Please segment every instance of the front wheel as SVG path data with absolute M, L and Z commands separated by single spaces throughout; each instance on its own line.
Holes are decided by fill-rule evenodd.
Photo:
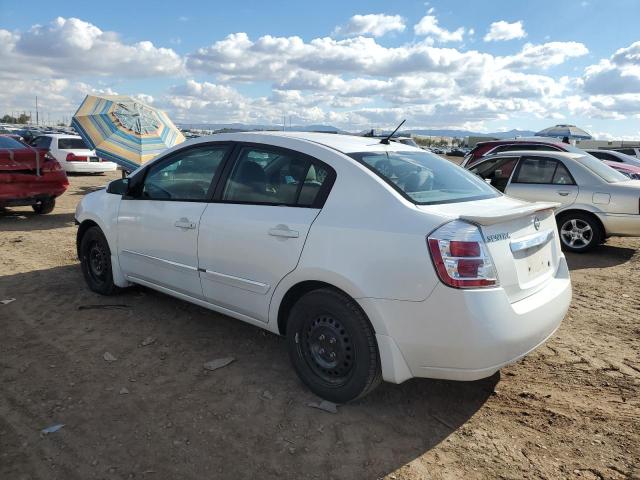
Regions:
M 287 326 L 287 341 L 290 358 L 299 377 L 318 396 L 336 403 L 344 403 L 364 396 L 377 387 L 381 381 L 380 359 L 374 332 L 368 320 L 355 301 L 342 293 L 331 289 L 320 289 L 309 292 L 299 299 L 292 309 Z
M 112 295 L 120 289 L 114 284 L 113 280 L 111 264 L 111 255 L 108 243 L 103 233 L 99 227 L 93 226 L 88 229 L 82 237 L 80 244 L 80 258 L 82 271 L 86 282 L 90 289 L 95 292 L 104 295 Z
M 563 249 L 569 251 L 579 253 L 587 252 L 602 242 L 604 237 L 601 227 L 595 218 L 591 215 L 580 212 L 575 212 L 562 215 L 558 217 L 557 221 L 560 238 Z
M 54 210 L 55 206 L 55 198 L 51 197 L 52 198 L 48 198 L 41 200 L 39 200 L 36 204 L 32 205 L 32 208 L 36 214 L 46 214 L 50 213 Z

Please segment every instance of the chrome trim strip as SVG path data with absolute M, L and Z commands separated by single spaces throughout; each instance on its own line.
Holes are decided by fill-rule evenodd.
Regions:
M 132 255 L 141 257 L 163 263 L 176 267 L 186 269 L 192 271 L 198 271 L 197 267 L 195 267 L 168 260 L 153 256 L 144 254 L 138 252 L 122 249 L 121 253 L 131 254 Z
M 204 274 L 207 279 L 245 290 L 264 295 L 269 291 L 271 285 L 260 282 L 217 272 L 205 269 L 204 272 L 200 269 L 201 274 Z
M 510 247 L 512 252 L 516 252 L 530 248 L 543 245 L 550 241 L 554 236 L 553 230 L 549 230 L 530 235 L 510 242 Z

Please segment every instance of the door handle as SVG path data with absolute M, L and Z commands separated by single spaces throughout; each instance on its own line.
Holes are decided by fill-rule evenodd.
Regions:
M 195 229 L 198 225 L 194 222 L 192 222 L 185 218 L 181 218 L 181 219 L 175 222 L 174 225 L 175 227 L 183 229 Z
M 568 196 L 570 192 L 566 191 L 558 191 L 557 193 L 561 196 Z
M 287 238 L 299 238 L 299 232 L 297 231 L 291 230 L 287 227 L 283 225 L 279 225 L 274 228 L 270 229 L 268 232 L 269 235 Z

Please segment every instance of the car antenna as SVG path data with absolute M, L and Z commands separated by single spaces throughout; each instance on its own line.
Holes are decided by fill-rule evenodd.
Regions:
M 404 119 L 396 128 L 391 134 L 384 138 L 379 142 L 382 144 L 388 145 L 390 144 L 390 140 L 393 136 L 406 121 L 406 119 Z

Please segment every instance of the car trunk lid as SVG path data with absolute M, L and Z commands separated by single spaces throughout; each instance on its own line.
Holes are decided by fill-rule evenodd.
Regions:
M 432 206 L 419 206 L 423 210 L 444 213 L 458 219 L 477 225 L 481 232 L 496 269 L 500 285 L 504 290 L 512 303 L 521 300 L 541 289 L 552 279 L 559 265 L 561 253 L 553 210 L 559 205 L 555 203 L 529 203 L 506 197 L 493 199 Z

